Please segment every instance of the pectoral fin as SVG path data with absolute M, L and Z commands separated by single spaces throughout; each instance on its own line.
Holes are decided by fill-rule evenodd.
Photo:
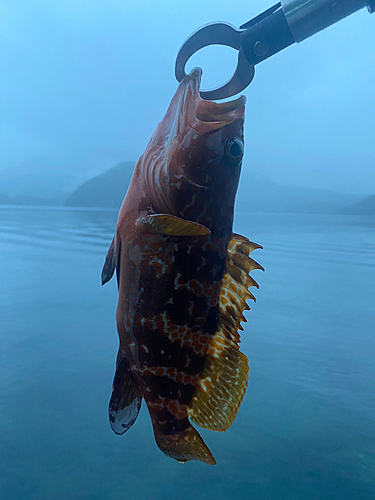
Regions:
M 140 409 L 142 396 L 141 395 L 135 378 L 132 372 L 127 358 L 119 352 L 117 361 L 116 372 L 114 377 L 112 393 L 109 405 L 109 419 L 112 430 L 117 434 L 124 434 L 134 423 L 138 415 Z
M 107 253 L 104 265 L 102 270 L 101 277 L 102 285 L 107 284 L 105 283 L 109 282 L 112 277 L 113 276 L 116 265 L 115 248 L 115 237 L 114 237 Z
M 208 228 L 203 225 L 196 222 L 185 220 L 169 214 L 154 214 L 143 217 L 138 221 L 138 225 L 143 229 L 151 233 L 158 233 L 175 236 L 197 236 L 210 234 L 211 232 Z

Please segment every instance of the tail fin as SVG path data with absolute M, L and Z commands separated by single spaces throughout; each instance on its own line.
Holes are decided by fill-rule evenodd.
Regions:
M 199 460 L 211 465 L 215 465 L 216 461 L 209 449 L 197 431 L 190 425 L 184 430 L 175 434 L 169 435 L 164 434 L 156 429 L 154 429 L 156 442 L 161 451 L 168 456 L 177 460 L 180 462 L 186 462 L 190 460 Z
M 115 376 L 114 376 L 112 393 L 109 405 L 109 415 L 110 425 L 113 431 L 117 434 L 124 434 L 134 423 L 138 415 L 140 409 L 142 397 L 135 378 L 131 370 L 129 362 L 123 353 L 119 350 L 117 359 Z

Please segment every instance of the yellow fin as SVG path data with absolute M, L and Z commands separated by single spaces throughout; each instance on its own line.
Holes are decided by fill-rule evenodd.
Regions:
M 227 250 L 226 267 L 223 277 L 220 295 L 219 312 L 219 324 L 225 325 L 225 334 L 237 344 L 239 343 L 239 335 L 237 330 L 241 328 L 241 321 L 244 321 L 243 311 L 250 309 L 246 302 L 249 299 L 256 301 L 255 297 L 248 289 L 253 286 L 259 288 L 258 284 L 249 274 L 252 270 L 257 269 L 264 270 L 264 268 L 249 256 L 252 251 L 262 247 L 257 244 L 252 242 L 243 236 L 237 234 L 233 234 L 229 242 Z
M 185 220 L 169 214 L 153 214 L 141 218 L 138 223 L 143 229 L 151 233 L 158 233 L 176 236 L 193 236 L 206 235 L 211 233 L 211 231 L 203 225 L 196 222 Z
M 239 351 L 238 346 L 223 333 L 220 329 L 211 338 L 207 363 L 202 376 L 197 386 L 191 403 L 188 410 L 188 414 L 193 423 L 202 427 L 217 431 L 225 431 L 231 426 L 237 414 L 247 387 L 249 369 L 247 357 Z
M 250 309 L 245 300 L 251 299 L 255 301 L 255 297 L 247 289 L 252 286 L 260 287 L 248 273 L 254 269 L 265 269 L 248 256 L 252 251 L 262 247 L 237 234 L 233 234 L 228 246 L 226 264 L 221 286 L 217 330 L 210 341 L 207 359 L 205 367 L 188 410 L 189 416 L 195 424 L 212 430 L 223 431 L 229 428 L 237 414 L 246 390 L 248 379 L 249 369 L 247 357 L 239 351 L 240 336 L 237 330 L 242 329 L 241 321 L 247 321 L 243 315 L 244 310 Z
M 214 466 L 216 461 L 209 449 L 197 431 L 191 425 L 183 431 L 169 435 L 162 434 L 157 430 L 155 430 L 155 437 L 157 444 L 162 452 L 168 456 L 182 463 L 192 460 L 198 460 Z

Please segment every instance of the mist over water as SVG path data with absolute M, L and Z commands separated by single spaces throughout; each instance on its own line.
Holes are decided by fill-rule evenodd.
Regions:
M 50 197 L 75 187 L 81 182 L 125 160 L 138 160 L 157 124 L 162 118 L 177 87 L 174 71 L 175 59 L 182 43 L 197 28 L 211 22 L 224 21 L 238 27 L 271 7 L 269 0 L 237 0 L 233 6 L 226 0 L 215 0 L 180 2 L 165 0 L 150 2 L 135 0 L 98 2 L 34 0 L 23 2 L 15 0 L 0 2 L 1 26 L 0 63 L 4 76 L 0 81 L 0 128 L 2 140 L 0 154 L 0 194 L 9 172 L 22 184 L 26 173 L 39 171 L 44 163 L 49 170 Z M 254 80 L 243 93 L 247 98 L 245 131 L 246 143 L 246 162 L 275 182 L 359 194 L 373 194 L 375 183 L 373 132 L 375 125 L 375 54 L 373 49 L 375 40 L 374 17 L 364 9 L 301 43 L 291 46 L 257 66 Z M 210 46 L 199 52 L 188 63 L 188 70 L 199 65 L 203 70 L 203 88 L 208 89 L 224 83 L 232 76 L 237 59 L 236 52 L 226 47 Z M 17 192 L 18 195 L 41 196 L 36 192 Z
M 223 500 L 228 498 L 266 500 L 371 500 L 375 489 L 375 338 L 374 334 L 375 218 L 326 215 L 236 213 L 235 230 L 265 247 L 252 255 L 267 269 L 252 273 L 260 285 L 242 336 L 242 349 L 250 359 L 251 368 L 249 388 L 236 421 L 225 434 L 199 430 L 219 463 L 214 468 L 194 461 L 183 465 L 164 456 L 155 445 L 149 417 L 144 405 L 136 424 L 123 436 L 115 436 L 109 428 L 107 412 L 118 342 L 114 319 L 117 296 L 115 280 L 104 287 L 100 287 L 100 274 L 105 255 L 112 238 L 117 215 L 115 211 L 54 209 L 4 208 L 0 209 L 0 254 L 1 268 L 0 295 L 0 500 L 124 499 Z

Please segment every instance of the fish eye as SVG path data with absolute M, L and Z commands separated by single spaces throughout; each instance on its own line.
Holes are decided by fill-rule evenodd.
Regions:
M 238 138 L 231 140 L 230 139 L 226 145 L 226 151 L 227 155 L 233 159 L 241 159 L 244 153 L 244 146 L 242 142 Z

